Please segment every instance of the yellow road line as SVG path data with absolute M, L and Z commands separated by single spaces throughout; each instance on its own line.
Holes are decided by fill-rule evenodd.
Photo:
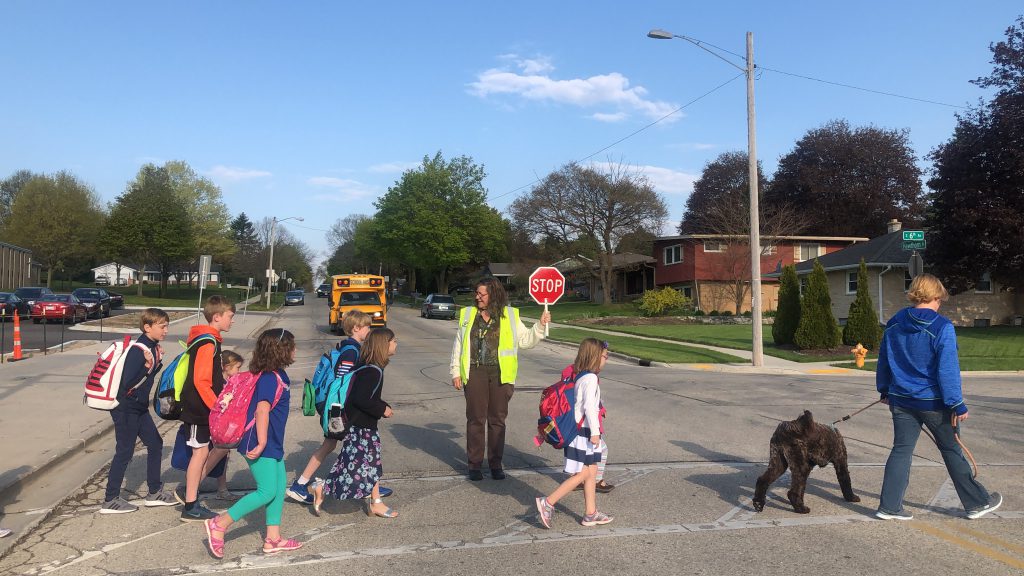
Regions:
M 814 374 L 844 374 L 850 372 L 850 370 L 842 368 L 834 368 L 832 369 L 811 369 L 807 370 L 807 373 Z
M 958 527 L 959 531 L 963 532 L 979 540 L 982 540 L 996 545 L 1019 554 L 1024 555 L 1024 547 L 1013 543 L 1007 542 L 1001 539 L 991 535 L 964 527 Z
M 1024 569 L 1024 561 L 989 547 L 965 539 L 935 526 L 918 521 L 911 521 L 907 524 L 913 528 L 925 533 L 946 541 L 957 545 L 965 549 L 1016 568 Z

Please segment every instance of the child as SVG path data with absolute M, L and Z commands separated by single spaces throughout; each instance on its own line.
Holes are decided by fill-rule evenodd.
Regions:
M 608 458 L 608 448 L 603 433 L 603 420 L 606 415 L 606 411 L 602 403 L 599 409 L 599 420 L 601 439 L 599 450 L 601 454 L 601 459 L 597 466 L 596 483 L 596 492 L 601 493 L 609 493 L 614 489 L 614 485 L 607 483 L 604 479 L 604 474 Z M 577 371 L 574 365 L 568 365 L 562 372 L 562 379 L 575 378 Z M 583 490 L 583 483 L 575 487 L 573 491 L 579 491 Z M 607 342 L 602 342 L 602 346 L 606 348 Z
M 541 521 L 545 528 L 551 528 L 551 519 L 555 504 L 580 483 L 584 484 L 585 515 L 581 521 L 582 526 L 596 526 L 610 523 L 613 518 L 597 510 L 595 489 L 598 464 L 601 460 L 600 447 L 601 443 L 599 415 L 601 400 L 598 374 L 606 364 L 608 357 L 607 344 L 593 338 L 587 338 L 581 342 L 574 365 L 581 375 L 576 380 L 576 400 L 574 408 L 575 420 L 583 423 L 576 438 L 564 448 L 565 460 L 565 471 L 572 475 L 547 497 L 536 498 L 536 506 Z
M 239 372 L 244 362 L 243 357 L 234 351 L 222 350 L 223 374 L 224 380 L 226 381 Z M 226 466 L 222 466 L 223 472 L 217 478 L 218 485 L 217 500 L 232 502 L 237 500 L 241 497 L 231 492 L 230 492 L 227 486 L 227 479 Z M 228 458 L 226 454 L 223 459 L 225 463 Z
M 342 321 L 343 330 L 349 337 L 337 345 L 338 349 L 349 348 L 342 352 L 335 367 L 335 376 L 340 377 L 352 370 L 359 357 L 361 347 L 370 331 L 372 318 L 362 311 L 354 310 L 345 314 Z M 308 490 L 308 483 L 327 456 L 333 452 L 337 445 L 337 440 L 325 437 L 321 445 L 311 457 L 302 473 L 286 492 L 287 496 L 298 502 L 305 504 L 313 504 L 313 497 Z M 381 487 L 381 498 L 391 494 L 391 490 Z M 324 406 L 317 406 L 317 411 L 322 414 Z
M 199 483 L 226 454 L 228 450 L 210 449 L 209 412 L 224 384 L 221 354 L 222 333 L 229 331 L 233 323 L 235 308 L 230 300 L 220 295 L 213 295 L 208 298 L 203 308 L 203 314 L 209 324 L 205 326 L 197 325 L 191 328 L 188 340 L 190 344 L 201 335 L 213 335 L 213 340 L 201 344 L 194 348 L 190 358 L 189 373 L 191 377 L 185 384 L 181 393 L 183 406 L 181 420 L 189 425 L 188 445 L 194 450 L 186 474 L 185 491 L 179 490 L 174 493 L 185 505 L 180 520 L 185 521 L 203 521 L 215 517 L 215 513 L 198 502 Z
M 284 464 L 283 445 L 290 403 L 289 378 L 283 369 L 294 362 L 296 346 L 293 334 L 281 327 L 264 331 L 257 340 L 250 362 L 250 373 L 260 374 L 248 411 L 247 420 L 256 422 L 242 437 L 237 450 L 244 458 L 256 480 L 256 490 L 243 497 L 225 512 L 205 521 L 209 550 L 217 558 L 224 558 L 224 534 L 233 523 L 261 507 L 265 507 L 267 529 L 262 551 L 267 554 L 299 549 L 302 544 L 292 539 L 283 539 L 280 532 L 281 514 L 283 508 L 287 475 Z
M 110 411 L 114 426 L 116 441 L 115 453 L 109 471 L 104 503 L 98 512 L 105 514 L 117 514 L 134 512 L 139 508 L 120 497 L 122 484 L 127 467 L 133 456 L 137 439 L 141 439 L 147 450 L 147 482 L 149 492 L 144 501 L 146 507 L 161 506 L 173 506 L 177 504 L 173 494 L 163 490 L 160 474 L 163 442 L 149 413 L 149 391 L 160 368 L 161 350 L 159 344 L 166 336 L 169 325 L 169 317 L 162 309 L 148 308 L 142 312 L 140 319 L 141 336 L 137 340 L 144 348 L 134 345 L 127 351 L 117 398 L 119 405 Z
M 391 329 L 379 328 L 369 333 L 361 352 L 361 363 L 350 384 L 350 394 L 345 407 L 349 423 L 341 452 L 326 480 L 317 480 L 310 488 L 314 496 L 314 511 L 318 516 L 325 496 L 329 494 L 338 499 L 367 499 L 367 514 L 385 518 L 396 518 L 398 514 L 383 503 L 379 488 L 379 481 L 383 472 L 381 460 L 381 445 L 378 430 L 379 418 L 391 418 L 394 410 L 382 399 L 383 379 L 383 370 L 397 350 L 397 340 Z

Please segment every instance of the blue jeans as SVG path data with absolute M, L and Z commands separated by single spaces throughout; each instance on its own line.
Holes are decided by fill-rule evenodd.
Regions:
M 913 453 L 923 425 L 927 427 L 936 441 L 947 470 L 965 510 L 974 510 L 989 503 L 989 495 L 986 489 L 972 477 L 972 468 L 965 458 L 954 436 L 950 411 L 926 411 L 890 406 L 894 428 L 893 448 L 886 463 L 879 507 L 879 511 L 894 514 L 901 512 L 904 495 L 909 482 Z
M 105 500 L 109 501 L 119 496 L 127 468 L 134 454 L 137 439 L 141 439 L 147 450 L 147 484 L 151 494 L 159 492 L 162 486 L 161 479 L 162 439 L 146 407 L 139 408 L 132 400 L 126 400 L 109 412 L 114 425 L 116 443 L 115 452 L 108 474 L 108 481 L 105 493 Z

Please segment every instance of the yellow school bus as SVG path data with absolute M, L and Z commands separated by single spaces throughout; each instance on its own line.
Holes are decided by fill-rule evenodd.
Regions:
M 370 315 L 372 319 L 372 326 L 386 326 L 387 316 L 386 283 L 383 276 L 367 274 L 348 274 L 332 276 L 330 284 L 331 288 L 329 299 L 329 325 L 332 333 L 342 334 L 342 318 L 345 313 L 351 310 L 359 310 Z

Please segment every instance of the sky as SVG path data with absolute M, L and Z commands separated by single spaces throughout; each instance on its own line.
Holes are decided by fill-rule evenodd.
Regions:
M 219 186 L 232 216 L 244 211 L 250 219 L 304 217 L 280 224 L 326 259 L 326 232 L 336 220 L 352 214 L 374 214 L 373 202 L 427 155 L 468 156 L 485 167 L 489 203 L 507 216 L 508 205 L 541 178 L 569 162 L 625 164 L 647 176 L 670 210 L 662 232 L 672 234 L 701 168 L 724 152 L 747 149 L 746 85 L 741 70 L 684 40 L 650 40 L 648 30 L 658 28 L 699 40 L 738 67 L 743 67 L 747 31 L 754 35 L 757 154 L 767 175 L 806 132 L 835 119 L 888 129 L 906 129 L 924 171 L 931 169 L 925 155 L 951 136 L 957 112 L 991 94 L 968 82 L 992 71 L 990 47 L 1024 10 L 1019 0 L 964 1 L 757 2 L 607 1 L 428 2 L 188 1 L 163 2 L 6 0 L 0 4 L 0 43 L 0 179 L 20 169 L 49 173 L 67 169 L 92 186 L 104 202 L 114 201 L 143 164 L 183 160 Z

